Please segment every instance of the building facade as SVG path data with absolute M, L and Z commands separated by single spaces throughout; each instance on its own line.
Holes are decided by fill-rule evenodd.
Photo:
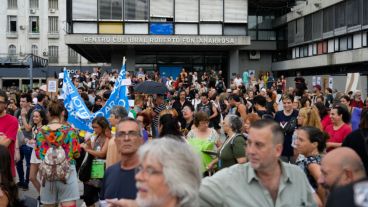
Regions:
M 368 0 L 309 0 L 301 2 L 296 6 L 292 7 L 289 13 L 279 18 L 279 25 L 273 25 L 276 27 L 287 27 L 287 49 L 284 56 L 278 59 L 276 58 L 272 64 L 272 70 L 279 74 L 283 74 L 287 76 L 295 76 L 296 72 L 301 72 L 303 76 L 308 76 L 311 82 L 312 76 L 319 75 L 325 75 L 322 85 L 328 83 L 328 75 L 333 76 L 344 76 L 344 78 L 335 78 L 340 81 L 334 84 L 341 90 L 345 89 L 346 73 L 360 72 L 361 76 L 360 84 L 364 94 L 367 94 L 368 54 Z
M 65 38 L 65 43 L 92 62 L 111 62 L 113 67 L 119 68 L 124 55 L 127 59 L 127 70 L 135 70 L 141 67 L 147 70 L 159 70 L 161 74 L 172 75 L 184 68 L 190 71 L 204 72 L 212 69 L 217 70 L 223 70 L 228 81 L 235 74 L 241 73 L 246 70 L 259 70 L 270 71 L 272 53 L 276 48 L 276 33 L 272 28 L 272 21 L 276 18 L 273 10 L 268 10 L 263 13 L 252 9 L 253 5 L 246 0 L 75 0 L 67 2 L 67 13 L 68 33 Z
M 59 0 L 3 0 L 0 9 L 0 20 L 2 27 L 0 27 L 0 64 L 0 86 L 6 87 L 15 84 L 23 89 L 29 82 L 29 71 L 24 63 L 28 54 L 32 54 L 48 60 L 48 67 L 34 69 L 34 76 L 36 87 L 41 81 L 45 82 L 47 77 L 54 77 L 55 72 L 59 72 L 64 67 L 81 69 L 87 67 L 89 68 L 96 64 L 89 64 L 87 60 L 65 44 L 64 37 L 66 33 L 66 6 L 65 1 Z

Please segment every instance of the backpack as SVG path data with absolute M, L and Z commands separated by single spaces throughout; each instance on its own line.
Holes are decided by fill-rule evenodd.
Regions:
M 61 145 L 56 146 L 56 145 L 50 143 L 48 139 L 46 137 L 43 129 L 41 129 L 41 132 L 46 139 L 47 142 L 50 147 L 47 151 L 44 158 L 41 163 L 39 169 L 41 177 L 42 185 L 45 186 L 45 182 L 48 181 L 60 181 L 66 184 L 66 182 L 70 175 L 70 164 L 68 160 L 64 149 L 63 149 Z M 63 140 L 66 134 L 64 132 L 62 136 L 62 140 Z

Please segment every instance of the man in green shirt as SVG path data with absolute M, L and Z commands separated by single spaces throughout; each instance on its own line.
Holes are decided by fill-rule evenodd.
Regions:
M 203 207 L 211 206 L 222 207 L 252 206 L 256 207 L 261 206 L 276 206 L 274 207 L 288 206 L 292 207 L 297 206 L 316 206 L 313 196 L 312 189 L 304 173 L 296 166 L 279 161 L 281 155 L 283 144 L 283 133 L 278 123 L 271 120 L 265 119 L 257 121 L 251 125 L 247 142 L 247 147 L 246 152 L 249 163 L 243 164 L 238 164 L 220 171 L 213 176 L 203 179 L 200 190 L 200 206 Z

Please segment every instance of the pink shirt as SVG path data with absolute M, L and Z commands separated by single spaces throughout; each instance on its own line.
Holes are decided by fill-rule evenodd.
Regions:
M 6 116 L 0 117 L 0 132 L 4 133 L 6 136 L 8 138 L 12 140 L 9 146 L 8 147 L 9 153 L 10 151 L 11 161 L 11 168 L 13 177 L 15 177 L 16 176 L 15 171 L 15 164 L 14 160 L 15 150 L 15 144 L 18 128 L 18 122 L 16 118 L 15 117 L 8 114 L 4 115 Z
M 346 137 L 346 136 L 352 132 L 351 126 L 347 124 L 343 124 L 339 129 L 335 130 L 333 128 L 333 124 L 330 125 L 325 128 L 325 132 L 329 134 L 330 138 L 329 137 L 328 142 L 338 143 L 342 143 Z M 329 148 L 326 150 L 329 151 L 333 149 Z

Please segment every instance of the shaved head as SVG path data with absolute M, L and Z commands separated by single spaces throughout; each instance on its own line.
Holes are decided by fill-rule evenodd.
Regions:
M 346 147 L 341 147 L 335 149 L 331 151 L 325 155 L 324 160 L 326 162 L 330 162 L 334 163 L 338 165 L 343 169 L 349 169 L 353 171 L 360 172 L 365 172 L 363 163 L 358 155 L 353 149 Z
M 321 165 L 321 175 L 318 181 L 322 186 L 329 190 L 330 190 L 337 186 L 343 186 L 363 178 L 366 176 L 364 167 L 363 163 L 358 155 L 355 151 L 350 148 L 346 147 L 341 147 L 333 150 L 326 154 L 322 160 Z

